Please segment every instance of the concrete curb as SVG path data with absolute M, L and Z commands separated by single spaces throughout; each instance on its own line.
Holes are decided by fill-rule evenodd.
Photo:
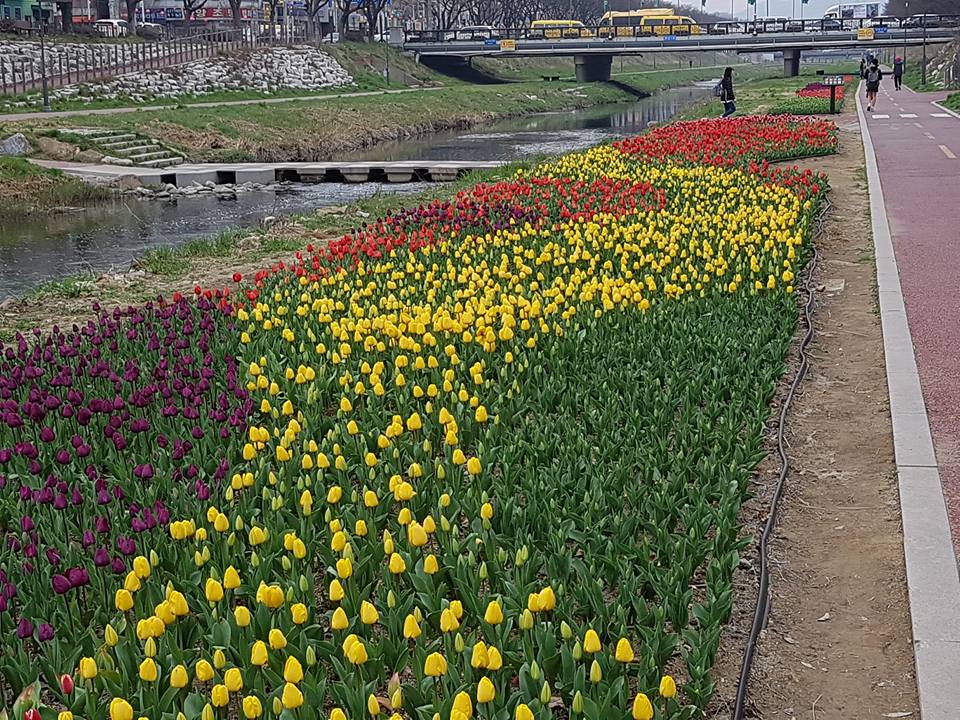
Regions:
M 951 533 L 903 298 L 877 163 L 861 98 L 858 92 L 856 100 L 866 160 L 882 327 L 902 518 L 905 557 L 920 711 L 923 720 L 956 720 L 960 714 L 960 577 L 951 538 Z
M 956 112 L 936 101 L 931 101 L 931 104 L 936 107 L 940 110 L 949 114 L 955 117 L 955 118 L 960 119 L 960 113 Z

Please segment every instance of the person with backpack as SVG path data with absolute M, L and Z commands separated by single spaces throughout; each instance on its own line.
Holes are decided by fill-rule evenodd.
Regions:
M 736 112 L 735 97 L 732 79 L 733 67 L 726 67 L 722 79 L 718 85 L 716 91 L 724 106 L 723 118 L 727 118 Z
M 866 82 L 867 110 L 871 111 L 875 109 L 880 83 L 883 76 L 877 61 L 874 57 L 868 67 L 865 78 Z
M 893 74 L 895 85 L 895 90 L 900 91 L 902 88 L 902 80 L 904 69 L 904 61 L 902 57 L 896 55 L 894 62 Z

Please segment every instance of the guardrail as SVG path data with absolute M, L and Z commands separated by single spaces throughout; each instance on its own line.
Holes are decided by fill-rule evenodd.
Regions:
M 607 25 L 537 29 L 528 27 L 496 28 L 478 27 L 404 31 L 404 43 L 447 43 L 510 40 L 613 40 L 631 38 L 648 38 L 685 36 L 764 35 L 795 33 L 822 33 L 871 29 L 879 35 L 892 30 L 957 29 L 960 33 L 960 14 L 942 16 L 924 21 L 917 17 L 895 17 L 844 19 L 743 20 L 714 23 L 672 23 L 668 24 L 611 26 Z

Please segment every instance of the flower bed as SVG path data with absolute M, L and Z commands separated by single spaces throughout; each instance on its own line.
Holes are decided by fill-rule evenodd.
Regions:
M 825 85 L 818 82 L 810 83 L 796 92 L 796 98 L 782 101 L 773 106 L 769 111 L 771 115 L 797 115 L 830 114 L 830 107 L 831 87 L 835 88 L 835 105 L 837 113 L 842 110 L 845 100 L 846 85 L 852 81 L 852 76 L 844 76 L 845 85 L 833 86 Z
M 452 200 L 401 210 L 259 274 L 237 291 L 210 292 L 99 315 L 85 327 L 22 338 L 3 350 L 0 390 L 1 667 L 7 689 L 28 686 L 13 714 L 19 720 L 45 685 L 44 704 L 83 718 L 367 717 L 383 713 L 394 718 L 633 718 L 701 716 L 714 690 L 710 672 L 732 601 L 732 577 L 746 543 L 736 518 L 751 471 L 761 456 L 761 432 L 795 324 L 794 283 L 826 183 L 821 175 L 766 165 L 767 159 L 830 152 L 837 144 L 831 124 L 795 119 L 743 118 L 669 126 L 639 138 L 558 159 L 510 181 L 479 185 Z

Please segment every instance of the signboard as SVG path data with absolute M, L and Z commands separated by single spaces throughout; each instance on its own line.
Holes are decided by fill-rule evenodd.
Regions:
M 501 51 L 516 51 L 516 41 L 512 39 L 503 39 L 499 41 L 499 47 Z
M 858 19 L 876 17 L 880 16 L 882 2 L 868 2 L 866 3 L 841 4 L 840 9 L 840 17 L 843 19 Z
M 679 38 L 675 35 L 667 35 L 663 37 L 664 41 L 675 41 Z
M 874 28 L 859 28 L 857 32 L 857 41 L 867 41 L 875 39 L 875 32 Z
M 840 86 L 844 85 L 844 76 L 824 76 L 821 81 L 822 84 L 828 86 Z

